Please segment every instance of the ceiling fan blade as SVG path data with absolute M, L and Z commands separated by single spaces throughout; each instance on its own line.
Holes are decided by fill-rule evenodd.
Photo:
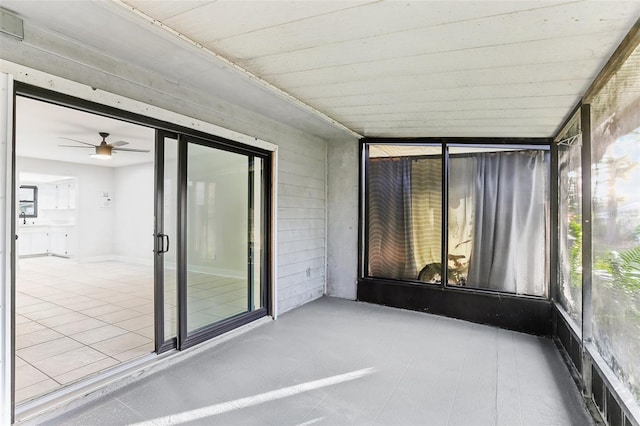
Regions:
M 76 148 L 91 149 L 96 148 L 91 146 L 87 146 L 69 145 L 57 145 L 60 147 L 71 147 Z
M 138 149 L 124 148 L 117 148 L 115 147 L 114 146 L 113 151 L 121 151 L 136 152 L 140 152 L 147 153 L 151 151 L 147 150 Z
M 68 140 L 80 143 L 94 147 L 96 146 L 98 146 L 90 143 L 89 143 L 74 139 L 66 137 L 59 137 L 59 138 Z
M 108 144 L 112 146 L 112 147 L 116 147 L 125 145 L 129 144 L 129 142 L 123 141 L 118 141 Z

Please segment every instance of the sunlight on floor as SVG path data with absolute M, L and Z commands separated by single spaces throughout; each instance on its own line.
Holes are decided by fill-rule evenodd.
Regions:
M 313 390 L 354 380 L 373 374 L 376 370 L 373 368 L 367 368 L 350 372 L 283 388 L 247 397 L 221 403 L 202 408 L 191 410 L 138 423 L 136 425 L 143 426 L 154 425 L 158 426 L 163 425 L 171 425 L 185 423 L 200 420 L 204 418 L 280 399 L 289 397 Z

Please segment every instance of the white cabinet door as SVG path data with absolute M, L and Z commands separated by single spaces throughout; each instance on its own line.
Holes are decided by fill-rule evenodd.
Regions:
M 23 256 L 31 254 L 31 234 L 29 233 L 22 232 L 18 234 L 18 238 L 16 242 L 18 255 Z
M 57 200 L 57 193 L 55 185 L 49 184 L 40 184 L 38 187 L 38 205 L 39 209 L 52 209 L 56 208 Z
M 75 183 L 67 181 L 56 184 L 56 208 L 61 209 L 75 209 Z
M 45 254 L 49 252 L 49 237 L 47 231 L 36 231 L 31 234 L 31 254 Z
M 64 183 L 61 183 L 56 185 L 57 193 L 57 199 L 56 208 L 60 209 L 64 209 L 68 208 L 68 185 Z
M 76 193 L 75 183 L 73 182 L 67 184 L 68 186 L 68 208 L 71 209 L 75 209 L 76 199 L 75 201 Z
M 66 256 L 68 255 L 67 244 L 67 235 L 65 231 L 59 230 L 52 230 L 49 235 L 50 239 L 51 249 L 51 253 L 55 255 Z

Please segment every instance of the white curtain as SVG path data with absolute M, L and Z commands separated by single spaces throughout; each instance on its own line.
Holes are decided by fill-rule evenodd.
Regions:
M 549 169 L 547 152 L 536 150 L 480 154 L 475 157 L 477 164 L 477 171 L 475 179 L 475 221 L 472 254 L 468 277 L 468 286 L 492 289 L 511 293 L 535 295 L 546 295 L 546 290 L 547 260 L 546 262 L 548 208 L 547 204 L 548 182 L 547 174 Z

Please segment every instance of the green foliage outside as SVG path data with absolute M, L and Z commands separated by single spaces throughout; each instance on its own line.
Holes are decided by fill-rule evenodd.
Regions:
M 582 287 L 582 226 L 579 218 L 574 218 L 569 223 L 569 235 L 574 238 L 573 243 L 569 249 L 570 275 L 570 285 L 573 287 Z

